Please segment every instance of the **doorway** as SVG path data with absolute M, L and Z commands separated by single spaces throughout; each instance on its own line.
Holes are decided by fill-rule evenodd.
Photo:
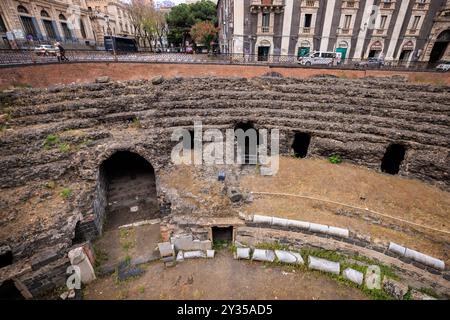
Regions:
M 406 150 L 404 146 L 400 144 L 392 144 L 387 147 L 385 154 L 382 159 L 381 168 L 382 172 L 394 175 L 399 173 L 400 167 L 405 155 Z
M 270 48 L 271 47 L 265 46 L 259 46 L 258 49 L 258 61 L 268 61 L 269 54 Z

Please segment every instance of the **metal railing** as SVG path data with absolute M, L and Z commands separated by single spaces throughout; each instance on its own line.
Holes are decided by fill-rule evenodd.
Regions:
M 148 52 L 122 53 L 113 54 L 109 51 L 99 50 L 75 50 L 67 49 L 64 54 L 70 62 L 126 62 L 149 63 L 195 63 L 222 64 L 253 65 L 263 65 L 293 67 L 316 68 L 343 69 L 375 69 L 398 70 L 424 70 L 436 68 L 436 64 L 431 64 L 427 62 L 415 61 L 400 61 L 396 60 L 388 61 L 370 61 L 363 59 L 330 59 L 314 61 L 306 58 L 301 64 L 298 57 L 293 55 L 268 55 L 246 54 L 203 54 L 169 53 L 165 52 L 159 53 Z M 36 54 L 33 49 L 25 50 L 0 49 L 0 66 L 52 63 L 58 63 L 58 57 L 51 55 L 44 56 Z

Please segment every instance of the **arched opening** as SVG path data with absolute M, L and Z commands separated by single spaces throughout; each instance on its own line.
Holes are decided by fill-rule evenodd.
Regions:
M 3 246 L 1 247 L 0 248 L 0 268 L 10 265 L 13 263 L 13 255 L 11 249 L 10 250 L 9 246 Z
M 402 161 L 404 160 L 405 152 L 406 151 L 404 146 L 400 144 L 391 144 L 387 148 L 382 160 L 381 168 L 382 172 L 390 174 L 398 174 Z
M 17 7 L 17 11 L 20 13 L 28 14 L 29 13 L 27 9 L 22 5 L 20 5 Z
M 10 279 L 5 281 L 0 285 L 0 300 L 24 300 L 24 298 L 20 291 L 17 288 L 14 281 Z
M 40 14 L 41 14 L 42 17 L 48 17 L 46 18 L 50 17 L 47 11 L 45 10 L 41 10 Z
M 296 157 L 303 158 L 307 156 L 309 146 L 311 138 L 310 134 L 306 133 L 298 132 L 296 132 L 294 136 L 294 140 L 292 144 L 292 148 L 294 152 L 294 156 Z
M 128 224 L 143 220 L 157 218 L 159 215 L 159 208 L 157 200 L 155 174 L 154 170 L 150 163 L 138 154 L 126 151 L 119 151 L 103 162 L 100 169 L 103 174 L 106 187 L 106 195 L 107 205 L 105 214 L 106 218 L 106 222 L 104 226 L 105 230 L 116 228 L 122 225 Z
M 430 54 L 430 58 L 429 63 L 432 64 L 436 63 L 442 59 L 448 47 L 448 45 L 450 41 L 450 30 L 447 30 L 440 33 L 435 42 L 432 50 Z
M 256 130 L 251 122 L 243 122 L 236 124 L 234 129 L 235 135 L 237 139 L 237 156 L 239 156 L 239 150 L 241 157 L 241 164 L 257 164 L 257 151 L 259 143 L 259 135 L 257 130 Z

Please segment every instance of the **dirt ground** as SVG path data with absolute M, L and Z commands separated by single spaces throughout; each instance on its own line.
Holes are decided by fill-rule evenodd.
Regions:
M 369 169 L 346 163 L 332 164 L 325 159 L 298 159 L 290 157 L 281 157 L 279 170 L 276 176 L 247 175 L 241 179 L 241 184 L 247 191 L 260 192 L 285 193 L 310 196 L 365 208 L 439 230 L 449 231 L 450 211 L 450 194 L 420 181 L 379 173 Z M 374 240 L 392 241 L 445 260 L 447 264 L 450 263 L 450 234 L 419 227 L 393 219 L 329 203 L 290 196 L 270 195 L 254 195 L 254 201 L 244 206 L 246 213 L 269 215 L 296 219 L 347 228 L 371 236 Z
M 162 262 L 158 261 L 146 265 L 146 272 L 141 277 L 117 283 L 113 275 L 98 279 L 89 285 L 83 292 L 84 299 L 91 300 L 116 299 L 181 299 L 185 300 L 198 299 L 206 300 L 211 299 L 306 299 L 310 300 L 327 299 L 368 299 L 359 289 L 346 286 L 320 274 L 308 271 L 290 270 L 286 267 L 268 266 L 258 262 L 243 261 L 233 260 L 230 250 L 222 250 L 217 253 L 215 259 L 206 259 L 186 260 L 170 268 L 165 268 Z

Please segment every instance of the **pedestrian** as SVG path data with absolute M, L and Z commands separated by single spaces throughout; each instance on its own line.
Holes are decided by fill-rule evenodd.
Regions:
M 69 60 L 65 55 L 65 50 L 59 42 L 57 42 L 56 45 L 58 49 L 59 57 L 58 55 L 58 60 L 59 62 L 64 61 L 69 61 Z

